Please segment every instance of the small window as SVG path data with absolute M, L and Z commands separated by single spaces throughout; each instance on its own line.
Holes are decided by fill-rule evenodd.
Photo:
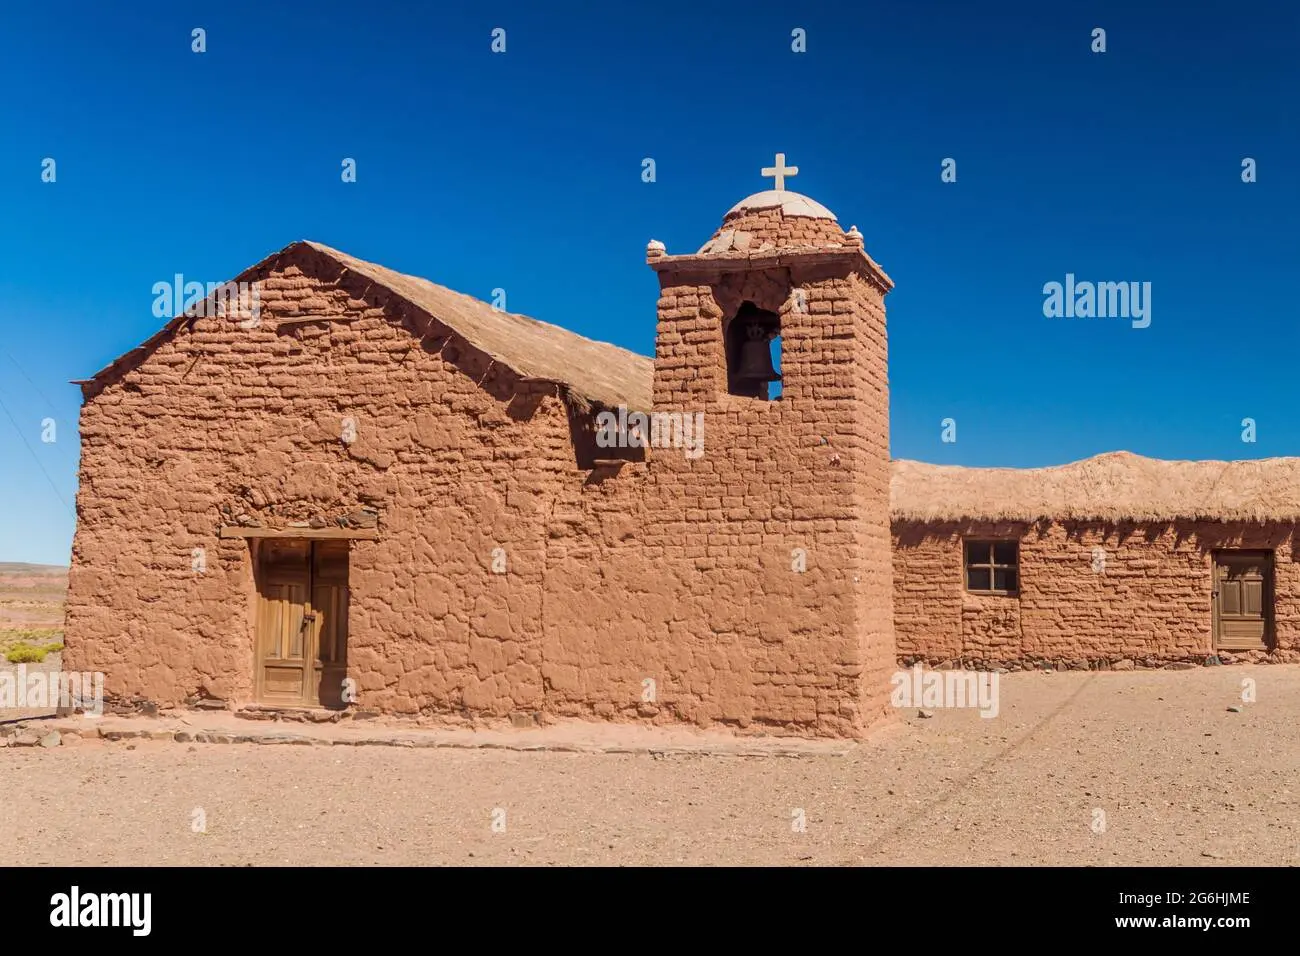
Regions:
M 1014 594 L 1018 592 L 1018 543 L 1013 541 L 966 541 L 965 546 L 965 565 L 966 587 L 967 591 L 1000 594 Z

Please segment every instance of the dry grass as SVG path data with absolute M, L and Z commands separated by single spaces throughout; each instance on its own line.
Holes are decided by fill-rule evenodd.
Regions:
M 900 460 L 893 462 L 891 500 L 894 520 L 925 521 L 1033 521 L 1041 518 L 1154 521 L 1193 519 L 1229 521 L 1300 520 L 1300 457 L 1234 461 L 1171 461 L 1148 458 L 1120 451 L 1060 466 L 1041 468 L 969 468 Z
M 63 644 L 59 642 L 47 644 L 32 644 L 25 641 L 20 641 L 9 646 L 5 653 L 6 660 L 10 663 L 40 663 L 45 661 L 49 654 L 61 652 L 64 648 Z

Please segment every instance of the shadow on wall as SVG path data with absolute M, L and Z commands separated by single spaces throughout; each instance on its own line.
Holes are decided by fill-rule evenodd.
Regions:
M 1295 522 L 1225 522 L 1191 519 L 1183 521 L 1102 521 L 1038 519 L 1018 522 L 952 521 L 925 522 L 913 520 L 895 521 L 892 528 L 895 549 L 914 549 L 929 543 L 948 543 L 955 547 L 966 537 L 1014 540 L 1036 539 L 1041 541 L 1050 536 L 1053 525 L 1062 528 L 1068 541 L 1082 543 L 1113 540 L 1118 547 L 1131 543 L 1155 545 L 1172 533 L 1175 550 L 1194 547 L 1205 555 L 1221 550 L 1237 548 L 1276 550 L 1277 559 L 1300 564 L 1300 539 Z
M 963 537 L 977 535 L 983 538 L 998 538 L 1020 540 L 1030 532 L 1032 525 L 1022 522 L 985 522 L 961 521 L 922 522 L 909 520 L 893 522 L 892 530 L 895 549 L 914 549 L 930 543 L 947 543 L 955 547 L 959 546 Z

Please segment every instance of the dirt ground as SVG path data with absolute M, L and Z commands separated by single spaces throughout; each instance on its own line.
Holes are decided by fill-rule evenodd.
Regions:
M 1300 846 L 1300 665 L 1210 667 L 1187 671 L 1008 674 L 1002 677 L 1000 714 L 987 720 L 973 710 L 939 709 L 926 720 L 913 710 L 846 754 L 750 757 L 515 752 L 492 749 L 409 749 L 373 746 L 265 746 L 83 740 L 72 746 L 0 749 L 0 836 L 15 864 L 214 865 L 292 864 L 539 865 L 857 865 L 1206 865 L 1295 864 Z M 1254 679 L 1256 702 L 1242 703 L 1242 683 Z

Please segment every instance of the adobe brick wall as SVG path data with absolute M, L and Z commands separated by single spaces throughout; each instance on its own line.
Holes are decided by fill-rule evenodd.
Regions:
M 749 248 L 755 250 L 765 243 L 771 243 L 773 247 L 788 249 L 798 247 L 823 247 L 829 244 L 842 244 L 846 241 L 844 231 L 835 220 L 813 218 L 805 216 L 787 216 L 778 208 L 744 209 L 729 215 L 711 238 L 710 243 L 728 230 L 751 235 Z
M 894 522 L 895 626 L 902 660 L 957 661 L 990 666 L 1048 660 L 1079 665 L 1129 660 L 1150 663 L 1203 659 L 1213 653 L 1211 614 L 1212 551 L 1220 548 L 1274 551 L 1276 660 L 1300 659 L 1300 553 L 1295 524 L 1250 525 L 1208 522 L 1102 524 L 1089 522 L 989 523 L 924 523 Z M 974 538 L 1020 538 L 1020 596 L 976 595 L 964 590 L 962 536 Z M 1093 548 L 1106 550 L 1104 572 L 1093 572 Z
M 644 501 L 639 528 L 624 528 L 634 543 L 609 549 L 607 558 L 561 576 L 571 587 L 624 596 L 590 624 L 643 633 L 644 651 L 632 660 L 586 660 L 580 689 L 566 701 L 566 710 L 583 710 L 603 686 L 637 687 L 647 677 L 657 681 L 661 703 L 689 720 L 837 735 L 856 734 L 887 712 L 888 673 L 894 666 L 888 526 L 888 420 L 882 292 L 845 267 L 775 268 L 717 274 L 700 264 L 662 271 L 654 395 L 655 409 L 705 413 L 706 454 L 696 461 L 670 450 L 655 450 L 634 492 Z M 780 401 L 766 402 L 727 395 L 723 324 L 746 301 L 781 316 L 783 392 Z M 805 555 L 806 571 L 794 570 L 796 549 Z M 803 289 L 802 310 L 790 290 Z
M 67 613 L 67 667 L 105 672 L 108 692 L 173 704 L 200 690 L 220 698 L 246 702 L 252 693 L 254 588 L 248 543 L 218 538 L 218 528 L 244 514 L 269 527 L 372 508 L 379 512 L 380 540 L 352 543 L 349 660 L 365 707 L 395 713 L 440 710 L 501 714 L 542 706 L 541 629 L 547 522 L 560 486 L 576 479 L 565 408 L 541 386 L 518 386 L 455 338 L 424 347 L 378 304 L 361 300 L 336 277 L 315 278 L 291 264 L 263 281 L 261 328 L 203 319 L 83 406 L 81 483 Z M 355 317 L 355 321 L 302 326 L 288 333 L 273 331 L 278 318 L 305 314 Z M 492 549 L 505 547 L 509 574 L 490 574 Z M 348 446 L 340 440 L 345 416 L 355 420 L 356 441 Z M 194 548 L 207 551 L 207 573 L 190 570 Z
M 861 721 L 864 727 L 893 714 L 888 692 L 897 661 L 891 529 L 889 508 L 891 479 L 889 417 L 888 354 L 885 307 L 881 290 L 857 276 L 837 285 L 848 293 L 846 301 L 855 317 L 856 358 L 850 366 L 855 376 L 855 415 L 859 421 L 857 439 L 862 445 L 855 474 L 857 522 L 854 553 L 860 563 L 854 581 L 863 672 L 860 684 L 863 707 Z
M 241 704 L 253 697 L 255 591 L 249 543 L 217 537 L 223 524 L 322 522 L 368 507 L 378 512 L 379 539 L 351 543 L 348 657 L 362 709 L 394 714 L 505 716 L 514 712 L 760 728 L 780 732 L 852 735 L 885 713 L 893 649 L 888 526 L 887 402 L 882 294 L 857 275 L 757 273 L 724 281 L 664 277 L 655 376 L 655 408 L 706 412 L 705 455 L 694 461 L 669 448 L 608 475 L 578 468 L 567 408 L 547 385 L 525 385 L 451 333 L 422 341 L 404 328 L 402 307 L 311 248 L 301 247 L 262 278 L 260 328 L 202 318 L 87 400 L 82 411 L 82 466 L 67 614 L 65 667 L 104 672 L 109 695 L 173 706 L 198 693 Z M 806 288 L 808 311 L 785 318 L 785 400 L 761 404 L 725 394 L 721 317 L 744 297 L 788 314 L 790 282 Z M 345 320 L 275 331 L 278 320 L 304 314 Z M 491 574 L 492 551 L 505 549 L 508 573 Z M 206 549 L 207 573 L 191 570 L 195 548 Z M 355 420 L 356 442 L 341 442 L 344 417 Z M 793 549 L 807 552 L 807 572 L 792 571 Z

